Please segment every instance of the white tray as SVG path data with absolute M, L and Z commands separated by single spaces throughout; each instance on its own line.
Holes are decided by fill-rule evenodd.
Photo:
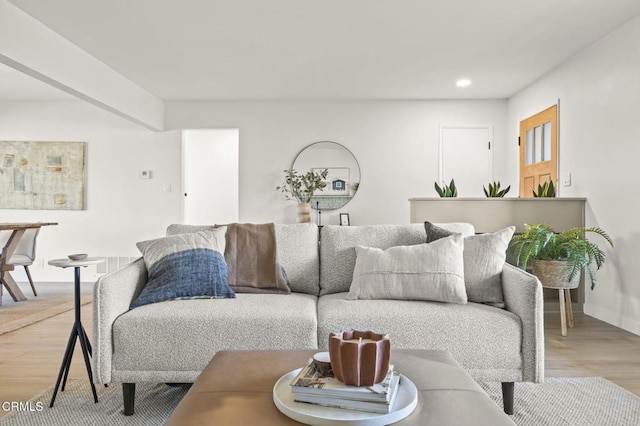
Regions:
M 401 374 L 400 386 L 392 412 L 387 414 L 381 414 L 345 409 L 326 407 L 311 404 L 295 402 L 290 383 L 302 369 L 297 369 L 286 374 L 279 379 L 273 389 L 273 399 L 276 406 L 282 413 L 292 419 L 305 424 L 322 426 L 327 425 L 344 425 L 371 426 L 386 425 L 400 421 L 412 413 L 417 404 L 417 388 L 409 379 Z

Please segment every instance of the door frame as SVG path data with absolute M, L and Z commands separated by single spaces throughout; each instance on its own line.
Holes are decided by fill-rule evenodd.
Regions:
M 555 107 L 555 125 L 552 129 L 552 140 L 555 136 L 555 146 L 552 145 L 552 154 L 555 158 L 555 180 L 554 182 L 556 197 L 560 195 L 560 125 L 560 99 L 558 99 L 556 103 L 545 108 L 523 119 L 518 122 L 518 196 L 522 198 L 531 198 L 531 195 L 523 195 L 522 165 L 524 161 L 526 142 L 526 137 L 522 132 L 522 123 L 535 117 L 547 113 Z
M 489 181 L 492 182 L 494 177 L 493 158 L 494 139 L 493 126 L 488 124 L 484 125 L 439 125 L 439 144 L 438 173 L 438 184 L 443 183 L 443 149 L 444 145 L 443 137 L 445 130 L 453 129 L 453 130 L 476 129 L 485 129 L 488 131 L 490 147 L 488 150 L 488 159 Z
M 185 133 L 192 131 L 217 131 L 219 130 L 224 131 L 226 130 L 238 132 L 238 203 L 237 208 L 239 217 L 240 212 L 239 205 L 240 202 L 239 197 L 240 163 L 239 165 L 240 150 L 239 135 L 240 129 L 236 127 L 222 127 L 218 128 L 187 128 L 181 129 L 181 184 L 181 223 L 185 223 L 186 217 L 186 198 L 185 194 L 187 190 L 186 185 L 186 157 L 185 152 L 186 148 Z

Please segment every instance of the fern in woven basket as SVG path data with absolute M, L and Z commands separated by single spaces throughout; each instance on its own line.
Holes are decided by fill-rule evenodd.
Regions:
M 561 233 L 555 233 L 547 224 L 527 224 L 525 232 L 514 236 L 508 249 L 515 257 L 517 266 L 525 269 L 531 259 L 561 261 L 567 262 L 569 273 L 566 281 L 572 281 L 575 276 L 579 274 L 583 268 L 587 270 L 591 283 L 591 289 L 595 287 L 596 278 L 595 271 L 601 268 L 605 261 L 605 253 L 600 247 L 586 238 L 585 233 L 594 233 L 600 235 L 613 247 L 613 241 L 605 231 L 598 227 L 592 227 L 588 228 L 580 227 L 573 228 Z

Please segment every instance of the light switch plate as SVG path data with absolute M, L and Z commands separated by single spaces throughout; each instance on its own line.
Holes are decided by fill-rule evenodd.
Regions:
M 562 182 L 563 186 L 567 187 L 571 186 L 572 182 L 571 181 L 571 173 L 569 172 L 562 174 Z

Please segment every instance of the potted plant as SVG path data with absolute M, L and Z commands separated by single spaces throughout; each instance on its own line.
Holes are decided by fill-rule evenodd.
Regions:
M 555 233 L 548 225 L 542 224 L 526 225 L 526 232 L 514 236 L 510 244 L 509 250 L 515 257 L 516 265 L 525 269 L 531 259 L 533 274 L 537 276 L 545 287 L 568 288 L 578 287 L 581 270 L 584 269 L 588 270 L 592 290 L 595 286 L 596 278 L 593 266 L 597 270 L 601 268 L 605 260 L 605 253 L 600 247 L 586 238 L 585 233 L 594 233 L 600 235 L 613 247 L 613 242 L 605 231 L 597 227 L 586 228 L 580 227 L 573 228 L 561 233 Z
M 457 197 L 458 192 L 455 183 L 453 178 L 448 186 L 444 181 L 441 188 L 436 181 L 434 185 L 436 191 L 440 197 L 445 198 L 450 198 Z
M 532 192 L 535 198 L 550 198 L 556 196 L 555 191 L 555 187 L 553 181 L 547 181 L 540 185 L 539 183 L 537 193 L 534 189 Z
M 503 189 L 500 189 L 501 185 L 499 181 L 488 184 L 489 190 L 483 186 L 484 193 L 487 198 L 502 198 L 508 193 L 510 189 L 510 185 Z
M 326 178 L 328 174 L 327 168 L 320 172 L 309 171 L 304 174 L 300 174 L 294 169 L 284 170 L 285 174 L 285 180 L 281 186 L 277 186 L 276 189 L 284 194 L 287 200 L 295 200 L 298 202 L 297 213 L 297 218 L 298 222 L 310 222 L 310 201 L 316 191 L 322 191 L 327 185 Z

